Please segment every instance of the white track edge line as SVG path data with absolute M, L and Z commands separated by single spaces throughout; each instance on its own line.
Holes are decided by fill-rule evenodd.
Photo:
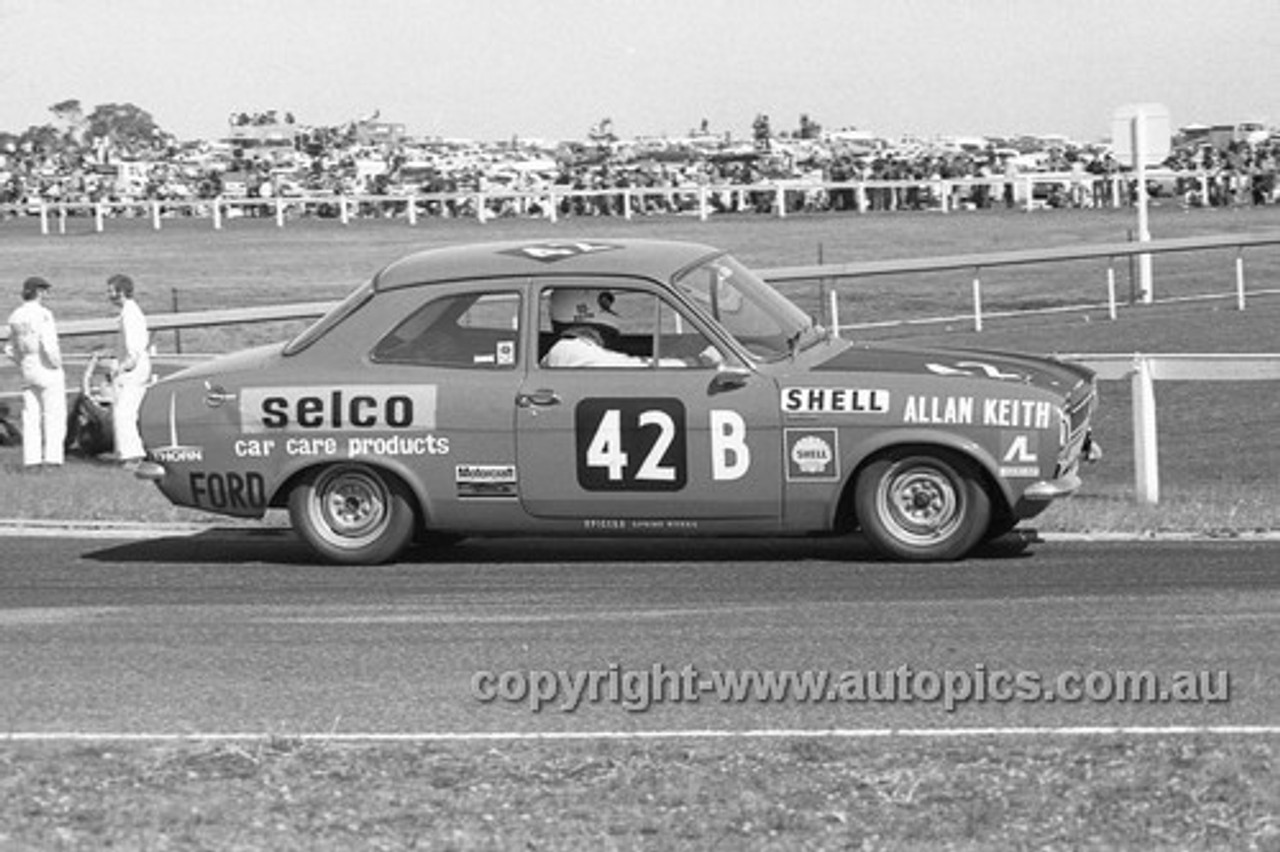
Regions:
M 359 733 L 311 732 L 284 734 L 237 732 L 193 732 L 189 733 L 37 731 L 0 733 L 0 744 L 64 742 L 140 742 L 179 743 L 269 741 L 278 740 L 337 744 L 368 743 L 495 742 L 550 742 L 559 741 L 692 739 L 729 740 L 806 738 L 826 738 L 860 740 L 902 738 L 926 739 L 930 738 L 1033 737 L 1135 736 L 1140 737 L 1186 735 L 1248 736 L 1280 736 L 1280 725 L 1196 726 L 1114 726 L 926 728 L 817 729 L 693 730 L 528 732 L 369 732 Z

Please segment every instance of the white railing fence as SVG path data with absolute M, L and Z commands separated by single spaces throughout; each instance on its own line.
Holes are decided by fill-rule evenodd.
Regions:
M 1135 474 L 1135 495 L 1138 502 L 1153 505 L 1159 503 L 1160 489 L 1157 417 L 1155 387 L 1156 381 L 1280 381 L 1280 354 L 1188 354 L 1134 354 L 1086 354 L 1062 356 L 1066 360 L 1077 362 L 1095 371 L 1100 380 L 1130 380 Z
M 1029 211 L 1049 205 L 1044 196 L 1054 194 L 1069 206 L 1106 207 L 1132 206 L 1128 173 L 1107 175 L 1033 172 L 1010 178 L 995 176 L 954 178 L 926 177 L 891 180 L 828 181 L 800 178 L 772 180 L 754 184 L 711 183 L 664 186 L 575 189 L 559 185 L 528 189 L 507 189 L 497 186 L 454 192 L 388 194 L 288 194 L 254 198 L 222 196 L 207 199 L 41 200 L 0 205 L 0 215 L 39 216 L 42 234 L 66 234 L 70 217 L 91 216 L 95 232 L 103 232 L 109 219 L 123 214 L 131 218 L 149 217 L 153 228 L 160 231 L 167 216 L 208 218 L 215 230 L 221 230 L 227 218 L 250 216 L 273 218 L 282 229 L 293 216 L 315 215 L 324 211 L 345 225 L 369 210 L 380 216 L 401 216 L 412 226 L 423 216 L 471 217 L 482 223 L 503 215 L 541 216 L 552 221 L 577 214 L 562 212 L 562 202 L 579 202 L 589 212 L 605 212 L 630 220 L 637 214 L 664 213 L 696 214 L 703 221 L 720 212 L 766 212 L 779 218 L 812 209 L 849 209 L 858 213 L 906 208 L 935 210 L 945 213 L 970 207 L 1015 205 Z M 1153 174 L 1162 184 L 1196 186 L 1183 194 L 1206 198 L 1214 176 L 1207 172 L 1163 172 Z

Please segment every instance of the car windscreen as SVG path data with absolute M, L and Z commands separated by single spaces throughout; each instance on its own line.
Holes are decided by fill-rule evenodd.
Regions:
M 812 326 L 811 320 L 804 312 L 731 256 L 722 254 L 683 271 L 675 279 L 674 286 L 693 301 L 750 352 L 763 360 L 774 360 L 790 355 L 803 332 Z

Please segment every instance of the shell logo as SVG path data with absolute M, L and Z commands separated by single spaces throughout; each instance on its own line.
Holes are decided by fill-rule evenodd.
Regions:
M 816 436 L 811 435 L 799 439 L 792 447 L 791 456 L 792 460 L 803 474 L 817 474 L 827 469 L 832 463 L 834 456 L 831 446 L 828 442 Z

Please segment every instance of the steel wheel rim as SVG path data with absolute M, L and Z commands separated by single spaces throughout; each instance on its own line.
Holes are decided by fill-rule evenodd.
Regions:
M 962 521 L 964 506 L 963 496 L 954 479 L 944 470 L 933 466 L 914 465 L 894 470 L 883 479 L 876 495 L 876 510 L 882 521 L 898 540 L 915 545 L 928 545 L 947 538 L 957 530 Z
M 375 540 L 384 532 L 390 522 L 390 494 L 380 478 L 364 470 L 353 468 L 341 468 L 324 474 L 316 485 L 312 511 L 325 538 L 334 543 L 347 547 L 358 547 Z

